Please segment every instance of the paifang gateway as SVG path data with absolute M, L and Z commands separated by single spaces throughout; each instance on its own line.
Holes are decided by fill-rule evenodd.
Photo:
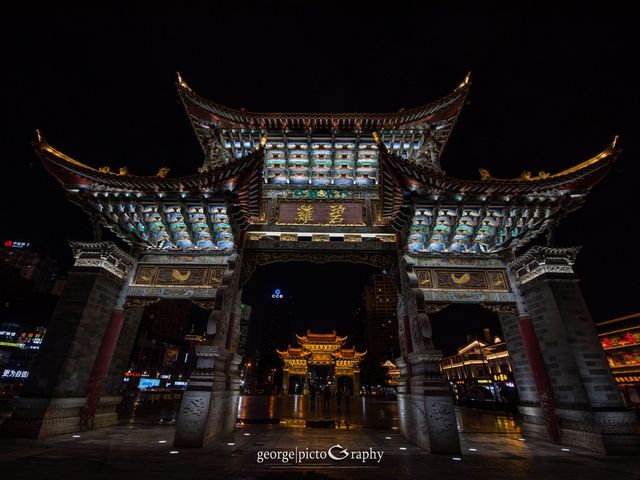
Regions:
M 461 451 L 450 388 L 438 369 L 442 353 L 434 348 L 428 315 L 455 303 L 475 303 L 498 313 L 512 361 L 526 435 L 605 453 L 638 453 L 634 413 L 624 409 L 572 267 L 580 247 L 534 246 L 525 251 L 523 247 L 534 238 L 553 231 L 563 217 L 583 204 L 589 191 L 604 178 L 621 151 L 616 140 L 594 157 L 555 173 L 526 171 L 518 178 L 502 179 L 480 169 L 480 179 L 459 179 L 446 175 L 439 162 L 470 89 L 469 75 L 447 96 L 424 106 L 395 113 L 256 113 L 228 108 L 198 96 L 178 74 L 177 90 L 205 158 L 193 175 L 173 177 L 159 164 L 155 176 L 137 176 L 125 168 L 93 167 L 65 155 L 48 144 L 39 133 L 34 146 L 46 169 L 61 184 L 71 201 L 85 210 L 94 226 L 95 242 L 70 241 L 76 262 L 49 325 L 48 334 L 12 418 L 1 426 L 4 434 L 34 438 L 115 424 L 118 386 L 130 354 L 144 306 L 164 299 L 185 299 L 211 310 L 206 339 L 197 349 L 197 363 L 180 406 L 174 445 L 198 447 L 235 429 L 238 393 L 240 293 L 257 265 L 288 261 L 365 263 L 385 269 L 398 289 L 398 318 L 400 346 L 398 396 L 401 433 L 433 454 Z M 131 249 L 130 255 L 114 243 L 99 240 L 102 227 L 112 230 Z

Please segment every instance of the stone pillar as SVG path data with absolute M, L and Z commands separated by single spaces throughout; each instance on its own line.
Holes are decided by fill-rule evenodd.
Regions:
M 81 410 L 85 407 L 90 378 L 106 330 L 112 317 L 112 312 L 128 271 L 135 261 L 112 242 L 70 242 L 76 260 L 74 267 L 69 274 L 65 289 L 50 320 L 46 335 L 33 367 L 31 374 L 22 391 L 11 418 L 2 424 L 2 434 L 31 438 L 40 438 L 52 435 L 79 431 Z
M 519 399 L 519 410 L 523 417 L 523 434 L 529 437 L 545 440 L 557 440 L 557 427 L 550 426 L 556 423 L 553 419 L 555 411 L 547 411 L 546 417 L 541 404 L 535 379 L 532 370 L 530 358 L 523 338 L 523 334 L 517 313 L 516 305 L 482 305 L 498 314 L 507 348 Z M 528 345 L 532 349 L 530 337 Z M 512 286 L 517 292 L 517 285 Z M 538 346 L 537 351 L 541 352 Z
M 544 418 L 548 439 L 557 444 L 560 438 L 559 433 L 558 419 L 555 405 L 555 401 L 549 375 L 545 366 L 539 342 L 534 330 L 532 322 L 528 314 L 521 313 L 518 320 L 519 328 L 524 348 L 528 359 L 539 400 L 543 418 Z M 529 427 L 529 431 L 533 429 L 531 418 L 533 413 L 537 414 L 539 412 L 532 412 L 523 408 L 521 410 Z
M 288 395 L 289 389 L 289 372 L 283 370 L 282 388 L 282 392 L 284 395 Z
M 442 355 L 441 351 L 434 349 L 430 322 L 425 309 L 424 298 L 418 284 L 418 280 L 413 268 L 413 262 L 409 256 L 405 256 L 400 259 L 398 309 L 399 335 L 402 357 L 396 360 L 401 373 L 398 388 L 398 406 L 401 431 L 406 438 L 432 453 L 460 453 L 460 446 L 455 411 L 448 383 L 440 372 L 439 365 Z
M 120 389 L 121 389 L 124 373 L 130 366 L 131 356 L 138 331 L 144 310 L 143 306 L 131 307 L 125 305 L 125 319 L 122 327 L 120 333 L 108 373 L 102 387 L 101 396 L 94 417 L 94 428 L 100 428 L 117 424 L 118 416 L 116 409 L 121 404 L 122 398 Z
M 602 349 L 592 320 L 578 284 L 578 279 L 572 268 L 579 248 L 534 247 L 511 263 L 510 267 L 517 275 L 521 292 L 530 316 L 533 330 L 539 341 L 543 361 L 551 381 L 554 395 L 556 415 L 559 419 L 561 440 L 563 444 L 583 447 L 601 453 L 615 454 L 636 453 L 640 450 L 640 438 L 634 434 L 635 414 L 625 408 Z
M 175 446 L 194 447 L 203 447 L 208 440 L 226 435 L 234 430 L 236 423 L 239 395 L 240 378 L 237 371 L 242 358 L 231 348 L 237 345 L 239 333 L 239 321 L 233 321 L 240 318 L 239 264 L 237 255 L 231 255 L 227 261 L 228 266 L 216 295 L 215 305 L 210 317 L 205 343 L 196 348 L 197 363 L 181 402 L 174 442 Z
M 96 356 L 95 362 L 89 380 L 87 390 L 86 402 L 81 414 L 81 429 L 92 429 L 94 426 L 94 419 L 101 396 L 102 392 L 102 387 L 106 378 L 116 346 L 117 342 L 125 317 L 124 309 L 114 309 L 112 313 Z
M 528 360 L 519 328 L 518 317 L 515 312 L 515 307 L 512 307 L 512 311 L 508 312 L 499 312 L 498 314 L 504 338 L 508 349 L 510 362 L 521 405 L 534 406 L 539 406 L 539 399 L 530 365 Z

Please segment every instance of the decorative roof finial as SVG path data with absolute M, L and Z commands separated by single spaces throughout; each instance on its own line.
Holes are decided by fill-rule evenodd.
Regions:
M 36 138 L 38 143 L 42 143 L 44 140 L 39 129 L 36 129 Z M 617 137 L 616 138 L 617 140 Z
M 175 73 L 177 73 L 177 80 L 181 87 L 182 87 L 189 91 L 192 91 L 190 87 L 188 85 L 184 80 L 181 75 L 179 71 Z
M 469 71 L 466 75 L 464 79 L 458 86 L 455 90 L 460 89 L 466 86 L 470 83 L 471 76 L 471 72 Z
M 612 142 L 610 147 L 611 149 L 615 149 L 619 140 L 619 135 L 615 135 Z

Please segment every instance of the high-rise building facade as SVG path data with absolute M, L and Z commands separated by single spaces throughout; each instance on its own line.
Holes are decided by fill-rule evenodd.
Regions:
M 399 356 L 397 310 L 397 293 L 396 288 L 389 276 L 381 274 L 373 274 L 368 285 L 364 289 L 364 303 L 367 328 L 367 349 L 369 356 L 373 359 L 383 361 L 387 359 L 393 359 Z
M 243 304 L 241 305 L 240 322 L 240 337 L 238 345 L 238 354 L 242 356 L 244 359 L 248 352 L 249 323 L 251 312 L 251 306 Z

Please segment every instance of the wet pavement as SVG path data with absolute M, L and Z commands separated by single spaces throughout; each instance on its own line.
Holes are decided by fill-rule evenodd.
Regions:
M 239 403 L 238 414 L 239 422 L 243 424 L 268 423 L 278 423 L 288 426 L 294 426 L 304 424 L 321 426 L 333 422 L 342 425 L 348 425 L 352 428 L 377 428 L 388 429 L 398 426 L 398 410 L 396 401 L 384 400 L 363 397 L 350 399 L 346 402 L 343 398 L 339 404 L 334 400 L 326 403 L 319 395 L 315 398 L 301 395 L 290 395 L 288 396 L 241 396 Z
M 495 479 L 563 479 L 568 477 L 584 479 L 636 479 L 640 470 L 640 459 L 624 457 L 607 457 L 572 448 L 568 449 L 552 444 L 524 439 L 516 419 L 484 411 L 457 409 L 462 448 L 462 455 L 430 455 L 402 437 L 397 428 L 397 410 L 394 402 L 370 400 L 350 403 L 349 413 L 344 406 L 326 409 L 305 403 L 304 398 L 246 397 L 240 406 L 241 422 L 233 433 L 200 449 L 175 448 L 172 444 L 175 428 L 168 422 L 151 424 L 152 414 L 144 421 L 144 408 L 140 409 L 139 423 L 125 422 L 120 426 L 72 435 L 64 435 L 42 440 L 0 439 L 0 475 L 3 480 L 80 478 L 95 479 L 138 479 L 146 477 L 157 479 L 227 478 L 240 479 L 268 478 L 357 479 L 472 479 L 484 477 Z M 267 420 L 285 418 L 303 420 L 338 419 L 342 416 L 350 419 L 357 428 L 287 428 L 280 424 L 267 424 Z M 281 460 L 287 451 L 302 458 L 300 462 Z M 330 450 L 339 460 L 327 457 Z M 364 461 L 360 457 L 375 454 Z
M 293 427 L 334 427 L 354 429 L 364 428 L 397 429 L 399 425 L 397 402 L 393 400 L 382 400 L 374 398 L 352 398 L 346 403 L 343 398 L 339 405 L 334 400 L 327 404 L 319 396 L 314 399 L 303 395 L 275 396 L 241 396 L 239 400 L 238 421 L 239 425 L 272 424 Z M 474 433 L 507 433 L 520 434 L 521 427 L 519 419 L 505 415 L 499 415 L 483 410 L 457 409 L 459 431 Z M 122 418 L 134 424 L 175 424 L 179 405 L 179 400 L 134 406 Z M 466 415 L 460 412 L 475 412 Z

